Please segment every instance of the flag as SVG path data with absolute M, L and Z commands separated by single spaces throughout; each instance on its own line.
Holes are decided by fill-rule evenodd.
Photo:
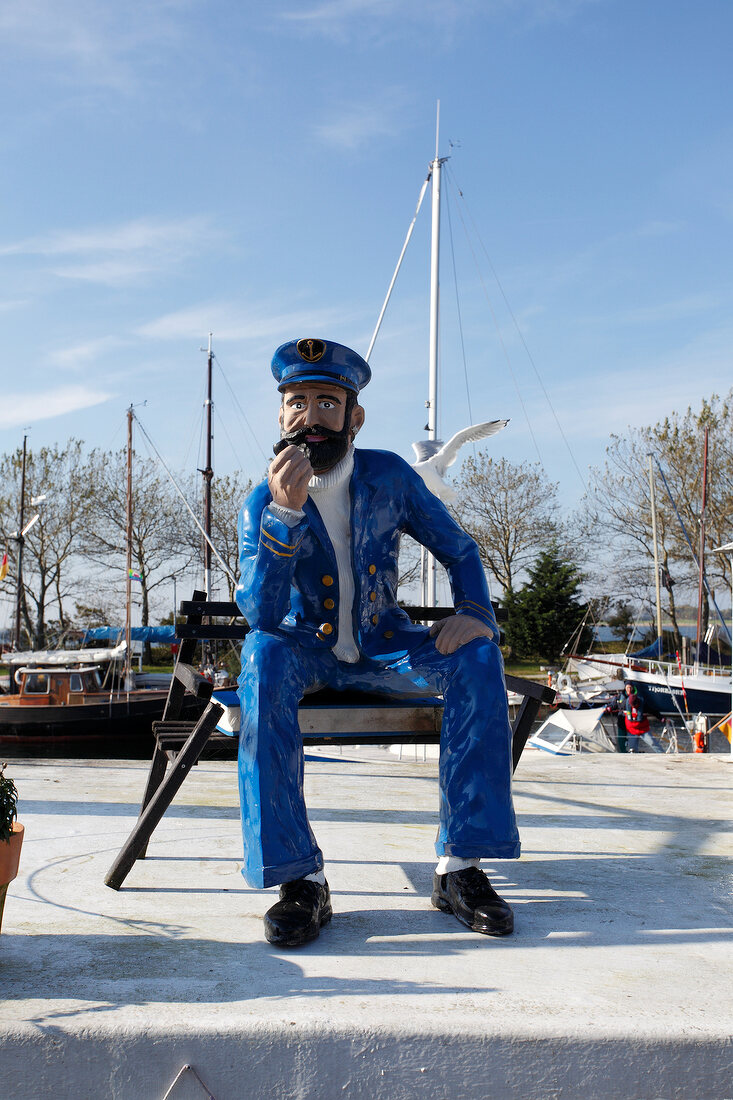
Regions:
M 131 568 L 129 571 L 129 578 L 132 580 L 141 581 L 141 577 L 139 573 L 135 573 Z
M 6 550 L 0 563 L 0 581 L 4 580 L 7 574 L 8 568 L 8 561 L 7 550 Z
M 731 741 L 731 732 L 732 734 L 731 725 L 731 719 L 730 717 L 722 722 L 721 723 L 719 729 L 724 733 L 730 743 Z
M 710 734 L 716 730 L 720 730 L 728 740 L 730 743 L 732 732 L 732 721 L 733 715 L 730 714 L 722 719 L 712 727 L 709 731 Z

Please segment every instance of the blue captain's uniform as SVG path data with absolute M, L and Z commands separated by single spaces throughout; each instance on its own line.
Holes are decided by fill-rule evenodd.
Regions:
M 413 623 L 397 604 L 399 540 L 404 532 L 429 549 L 448 571 L 456 613 L 474 616 L 499 635 L 476 545 L 407 463 L 391 452 L 356 449 L 350 485 L 352 562 L 355 590 L 351 625 L 361 658 L 354 664 L 339 661 L 331 651 L 337 639 L 339 611 L 338 571 L 333 547 L 314 502 L 307 498 L 304 517 L 291 528 L 269 510 L 272 495 L 265 481 L 246 500 L 239 517 L 240 579 L 235 599 L 252 629 L 243 646 L 239 689 L 241 705 L 239 776 L 245 860 L 243 874 L 252 887 L 274 886 L 321 870 L 324 860 L 309 825 L 303 794 L 303 751 L 297 716 L 301 696 L 323 686 L 399 695 L 443 694 L 444 704 L 439 773 L 440 813 L 436 853 L 463 857 L 517 858 L 519 841 L 511 796 L 511 737 L 501 655 L 496 641 L 477 637 L 447 656 L 438 652 L 427 628 Z

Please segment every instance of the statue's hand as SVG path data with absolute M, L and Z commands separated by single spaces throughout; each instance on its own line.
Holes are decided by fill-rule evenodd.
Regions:
M 476 638 L 483 637 L 492 639 L 495 632 L 483 622 L 471 616 L 455 614 L 446 618 L 433 623 L 430 629 L 430 635 L 435 638 L 436 649 L 442 654 L 448 655 L 453 653 L 462 646 Z
M 298 511 L 302 509 L 308 495 L 308 483 L 313 475 L 313 469 L 309 460 L 305 454 L 293 445 L 289 445 L 269 464 L 268 483 L 273 501 L 277 504 Z

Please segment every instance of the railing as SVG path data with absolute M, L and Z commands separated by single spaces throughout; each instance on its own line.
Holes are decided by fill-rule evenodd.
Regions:
M 702 664 L 690 664 L 679 665 L 675 662 L 663 662 L 656 659 L 637 659 L 630 655 L 627 659 L 627 663 L 623 666 L 633 670 L 651 673 L 660 672 L 668 677 L 673 676 L 685 678 L 690 678 L 702 676 L 715 676 L 725 679 L 730 679 L 731 669 L 727 666 L 714 666 Z

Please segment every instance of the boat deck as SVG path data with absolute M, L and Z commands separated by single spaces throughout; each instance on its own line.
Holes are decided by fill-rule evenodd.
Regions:
M 491 878 L 516 909 L 516 934 L 506 939 L 481 938 L 429 906 L 437 800 L 436 763 L 406 749 L 402 761 L 379 749 L 309 753 L 306 778 L 312 822 L 326 857 L 336 916 L 317 941 L 298 951 L 280 952 L 263 941 L 261 918 L 274 893 L 248 889 L 242 880 L 235 766 L 217 760 L 196 767 L 153 837 L 147 860 L 136 865 L 119 894 L 104 887 L 103 876 L 135 819 L 146 774 L 144 761 L 13 760 L 26 834 L 19 877 L 9 888 L 0 946 L 3 999 L 0 1028 L 3 1100 L 103 1097 L 116 1100 L 161 1099 L 183 1066 L 192 1065 L 214 1099 L 355 1097 L 543 1100 L 731 1097 L 731 951 L 733 932 L 730 826 L 733 764 L 724 756 L 590 756 L 556 758 L 527 750 L 516 773 L 515 790 L 524 850 L 521 861 L 494 864 Z M 190 1071 L 183 1072 L 169 1100 L 191 1100 L 205 1095 Z

